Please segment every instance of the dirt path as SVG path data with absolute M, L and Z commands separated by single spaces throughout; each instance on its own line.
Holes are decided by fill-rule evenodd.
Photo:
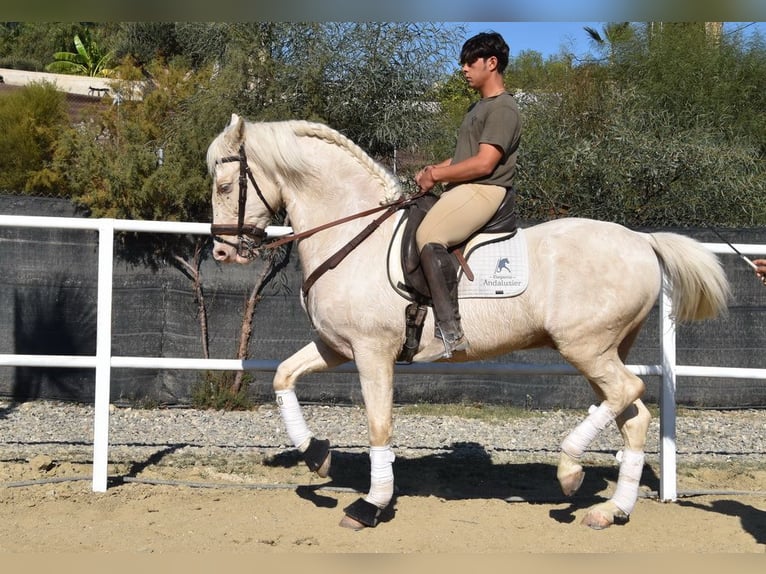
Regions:
M 28 462 L 0 462 L 0 552 L 52 552 L 227 553 L 404 553 L 408 554 L 485 553 L 761 553 L 766 552 L 766 498 L 760 493 L 766 484 L 766 471 L 761 464 L 741 467 L 730 464 L 679 469 L 678 493 L 691 493 L 670 504 L 649 497 L 640 499 L 629 523 L 596 532 L 578 524 L 588 506 L 612 492 L 616 469 L 607 465 L 591 467 L 579 495 L 571 501 L 563 501 L 557 491 L 554 462 L 464 460 L 429 456 L 397 460 L 398 494 L 393 517 L 376 528 L 355 533 L 337 526 L 344 507 L 354 501 L 366 480 L 365 455 L 339 453 L 333 481 L 316 479 L 290 454 L 261 461 L 198 461 L 188 464 L 112 467 L 110 473 L 128 480 L 111 484 L 106 493 L 92 493 L 89 464 L 53 463 L 41 456 Z M 646 495 L 657 487 L 657 471 L 648 465 L 641 483 Z M 723 486 L 727 491 L 717 494 L 699 494 Z

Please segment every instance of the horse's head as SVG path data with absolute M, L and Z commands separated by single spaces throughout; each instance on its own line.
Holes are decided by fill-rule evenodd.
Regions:
M 261 186 L 272 188 L 265 177 L 257 183 L 252 170 L 256 167 L 251 164 L 247 154 L 248 146 L 245 139 L 247 123 L 234 113 L 229 124 L 213 141 L 208 148 L 207 157 L 208 168 L 213 180 L 212 189 L 213 224 L 211 230 L 214 237 L 213 255 L 216 260 L 223 262 L 247 263 L 254 258 L 256 250 L 266 236 L 265 230 L 276 214 L 268 199 L 264 195 Z

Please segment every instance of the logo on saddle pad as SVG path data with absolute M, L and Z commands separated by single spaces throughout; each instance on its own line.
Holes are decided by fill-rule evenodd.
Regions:
M 472 239 L 465 248 L 464 253 L 469 267 L 473 274 L 473 280 L 469 279 L 461 268 L 458 273 L 458 298 L 499 298 L 516 296 L 524 292 L 528 284 L 528 258 L 527 247 L 523 229 L 518 228 L 515 234 L 508 238 L 508 234 L 481 234 Z M 392 286 L 403 297 L 411 300 L 411 294 L 402 288 L 403 276 L 401 257 L 402 226 L 400 220 L 395 227 L 395 233 L 389 249 L 388 262 L 389 279 Z
M 497 263 L 495 267 L 495 274 L 499 274 L 501 271 L 505 270 L 509 273 L 513 273 L 512 272 L 509 266 L 509 260 L 506 256 L 502 258 L 498 259 Z

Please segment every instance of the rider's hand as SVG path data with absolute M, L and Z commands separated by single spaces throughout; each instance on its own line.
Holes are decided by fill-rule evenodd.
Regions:
M 421 191 L 428 191 L 433 188 L 436 182 L 434 180 L 432 176 L 431 171 L 434 167 L 429 165 L 425 167 L 418 172 L 415 177 L 415 181 Z

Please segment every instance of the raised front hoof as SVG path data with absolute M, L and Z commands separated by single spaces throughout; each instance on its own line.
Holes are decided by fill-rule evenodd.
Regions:
M 329 440 L 326 439 L 322 440 L 311 437 L 309 445 L 303 454 L 304 460 L 311 471 L 316 472 L 320 477 L 325 478 L 329 475 L 331 464 L 331 451 L 329 447 Z
M 620 510 L 611 502 L 607 502 L 592 507 L 580 523 L 595 530 L 602 530 L 608 528 L 614 524 L 626 524 L 629 520 L 629 516 Z
M 317 475 L 322 478 L 326 478 L 329 476 L 331 465 L 331 458 L 333 452 L 329 451 L 325 459 L 316 470 Z
M 558 478 L 561 489 L 565 496 L 573 496 L 581 486 L 584 480 L 585 474 L 583 469 L 579 466 L 579 470 L 576 470 L 565 475 L 559 475 Z

